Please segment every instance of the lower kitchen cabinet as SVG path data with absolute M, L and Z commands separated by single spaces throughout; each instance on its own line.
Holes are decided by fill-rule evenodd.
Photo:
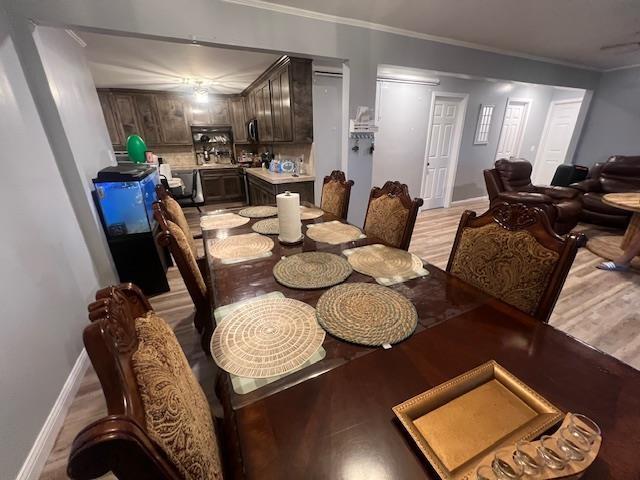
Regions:
M 244 202 L 246 197 L 245 189 L 244 174 L 240 168 L 235 167 L 231 168 L 202 169 L 200 170 L 204 199 L 206 204 L 219 203 Z
M 249 203 L 252 205 L 276 205 L 276 195 L 287 191 L 299 193 L 301 202 L 314 203 L 314 182 L 310 181 L 278 184 L 272 184 L 249 174 L 247 174 L 249 193 Z

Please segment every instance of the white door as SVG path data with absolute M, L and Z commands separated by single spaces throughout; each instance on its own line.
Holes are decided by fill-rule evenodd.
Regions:
M 424 209 L 444 207 L 448 179 L 453 155 L 457 154 L 454 150 L 455 146 L 455 139 L 459 136 L 457 131 L 459 123 L 458 118 L 460 111 L 461 100 L 440 98 L 436 97 L 434 103 L 429 140 L 429 144 L 426 150 L 425 185 L 423 197 L 424 201 Z
M 497 151 L 496 159 L 514 157 L 518 156 L 522 139 L 527 112 L 528 103 L 519 101 L 509 101 L 506 108 Z
M 558 166 L 565 162 L 568 149 L 573 135 L 581 105 L 582 100 L 567 102 L 552 102 L 547 118 L 534 171 L 533 179 L 535 184 L 544 184 L 548 185 L 551 181 Z

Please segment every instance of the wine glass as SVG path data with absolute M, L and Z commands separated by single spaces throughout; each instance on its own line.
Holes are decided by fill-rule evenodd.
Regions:
M 559 433 L 558 443 L 560 447 L 569 457 L 571 459 L 579 462 L 584 460 L 587 454 L 591 449 L 591 445 L 587 439 L 581 435 L 576 434 L 567 427 L 559 430 L 558 435 Z
M 544 465 L 544 461 L 541 459 L 536 447 L 530 441 L 522 440 L 517 442 L 515 447 L 516 451 L 514 455 L 514 460 L 523 466 L 525 475 L 535 476 L 542 472 Z
M 513 448 L 505 448 L 497 451 L 495 454 L 491 466 L 498 479 L 503 480 L 518 480 L 524 475 L 524 467 L 514 459 L 514 452 Z
M 597 423 L 586 416 L 581 414 L 574 414 L 572 413 L 568 415 L 570 420 L 568 428 L 574 435 L 583 437 L 585 439 L 592 445 L 601 434 L 601 430 Z
M 546 466 L 553 470 L 561 470 L 565 468 L 569 461 L 569 458 L 567 454 L 560 446 L 556 437 L 545 435 L 540 438 L 541 445 L 538 447 L 538 451 Z

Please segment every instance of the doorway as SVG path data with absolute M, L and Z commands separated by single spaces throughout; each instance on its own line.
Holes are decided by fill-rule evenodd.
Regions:
M 432 97 L 424 164 L 422 187 L 423 209 L 441 208 L 450 205 L 455 177 L 468 98 L 468 94 L 462 94 L 442 92 L 433 92 Z
M 533 178 L 534 183 L 549 185 L 558 166 L 565 163 L 568 150 L 572 140 L 582 103 L 582 98 L 551 102 L 534 167 Z
M 530 99 L 508 99 L 506 107 L 496 155 L 496 159 L 504 158 L 519 157 L 531 103 Z

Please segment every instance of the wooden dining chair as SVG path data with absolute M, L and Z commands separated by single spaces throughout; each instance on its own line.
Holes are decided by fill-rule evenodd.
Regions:
M 330 213 L 343 220 L 347 219 L 351 189 L 354 184 L 353 180 L 347 181 L 344 172 L 335 169 L 330 175 L 324 177 L 321 197 L 320 208 L 324 211 Z
M 202 233 L 193 235 L 189 226 L 188 221 L 180 204 L 176 201 L 162 184 L 156 185 L 156 193 L 160 206 L 165 217 L 172 222 L 180 227 L 184 234 L 190 248 L 197 259 L 198 257 L 198 253 L 196 244 L 194 239 L 202 239 Z
M 173 331 L 167 323 L 154 312 L 142 292 L 131 283 L 101 289 L 96 295 L 96 301 L 89 306 L 90 325 L 85 328 L 83 338 L 85 347 L 102 387 L 109 414 L 79 431 L 73 442 L 69 457 L 67 472 L 69 477 L 76 480 L 94 479 L 112 471 L 120 480 L 162 479 L 181 480 L 221 480 L 231 465 L 223 459 L 224 449 L 218 433 L 223 428 L 222 420 L 213 420 L 208 400 L 193 373 Z
M 541 209 L 520 204 L 499 203 L 477 218 L 473 211 L 465 211 L 461 218 L 446 270 L 479 289 L 519 309 L 544 322 L 548 321 L 579 247 L 587 243 L 584 234 L 572 233 L 560 238 L 554 231 L 547 216 Z
M 364 224 L 364 231 L 366 235 L 378 238 L 388 245 L 401 249 L 408 250 L 418 211 L 423 204 L 423 200 L 419 198 L 411 199 L 407 185 L 396 181 L 387 181 L 382 188 L 374 187 L 371 191 Z
M 212 311 L 213 307 L 213 298 L 207 283 L 208 278 L 207 271 L 206 258 L 197 259 L 189 245 L 188 238 L 177 224 L 166 218 L 159 202 L 154 204 L 154 217 L 158 223 L 160 230 L 157 238 L 159 245 L 168 248 L 175 261 L 195 307 L 194 324 L 196 328 L 202 335 L 201 343 L 205 352 L 209 352 L 209 342 L 213 329 Z

